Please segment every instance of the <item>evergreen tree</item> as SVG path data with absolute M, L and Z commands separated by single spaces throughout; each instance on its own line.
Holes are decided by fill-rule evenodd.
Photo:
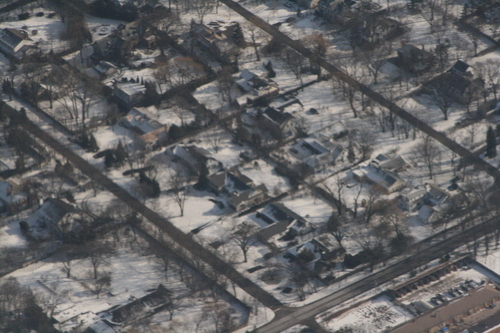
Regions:
M 95 138 L 92 133 L 89 138 L 88 147 L 89 145 L 88 149 L 92 152 L 97 152 L 99 149 L 99 147 Z
M 234 31 L 232 36 L 234 41 L 237 46 L 241 47 L 245 46 L 246 43 L 244 37 L 242 29 L 239 23 L 237 23 Z
M 496 139 L 495 134 L 493 129 L 490 125 L 488 128 L 486 139 L 486 156 L 490 158 L 494 158 L 497 154 L 496 147 Z
M 121 140 L 114 151 L 115 163 L 115 164 L 119 166 L 123 165 L 123 164 L 128 156 L 128 154 L 126 150 L 124 148 L 121 142 Z
M 108 169 L 112 167 L 115 160 L 113 153 L 111 150 L 108 150 L 105 155 L 104 162 L 106 169 Z

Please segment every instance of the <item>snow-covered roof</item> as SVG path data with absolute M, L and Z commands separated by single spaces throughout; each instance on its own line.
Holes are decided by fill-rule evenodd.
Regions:
M 125 117 L 123 123 L 125 127 L 129 127 L 134 128 L 145 134 L 152 132 L 164 126 L 157 121 L 151 119 L 147 116 L 136 109 L 132 109 Z
M 33 41 L 28 37 L 26 32 L 21 30 L 16 29 L 4 28 L 0 34 L 0 41 L 3 47 L 7 49 L 12 53 L 16 53 L 24 46 L 34 46 Z
M 102 74 L 106 74 L 111 70 L 118 70 L 119 68 L 115 65 L 109 62 L 101 60 L 94 68 L 96 71 Z
M 395 174 L 386 170 L 380 169 L 374 165 L 370 164 L 364 168 L 365 172 L 364 176 L 374 183 L 381 187 L 388 192 L 392 192 L 396 189 L 402 187 L 406 185 L 405 181 Z

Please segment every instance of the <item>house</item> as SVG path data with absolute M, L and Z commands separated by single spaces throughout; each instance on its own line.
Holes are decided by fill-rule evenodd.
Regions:
M 194 145 L 175 145 L 167 148 L 165 151 L 165 155 L 172 157 L 172 161 L 182 164 L 183 167 L 187 169 L 193 174 L 198 175 L 202 172 L 202 168 L 207 168 L 206 172 L 207 171 L 213 170 L 221 167 L 221 163 L 215 160 L 212 156 L 207 150 L 198 147 Z
M 130 323 L 146 317 L 161 310 L 166 308 L 171 302 L 172 292 L 160 284 L 156 290 L 140 298 L 135 299 L 124 305 L 114 308 L 109 311 L 112 319 L 111 318 L 112 323 L 125 326 Z
M 354 170 L 353 171 L 353 175 L 356 180 L 362 182 L 366 182 L 372 185 L 372 186 L 376 185 L 380 190 L 386 194 L 390 194 L 400 190 L 406 186 L 406 182 L 396 174 L 386 170 L 380 168 L 370 163 L 368 166 Z
M 269 224 L 269 226 L 263 228 L 258 231 L 257 236 L 263 239 L 267 240 L 276 235 L 283 234 L 286 240 L 290 240 L 294 238 L 298 235 L 304 235 L 314 230 L 313 228 L 307 220 L 290 209 L 281 203 L 269 203 L 266 207 L 256 214 L 256 217 Z
M 401 324 L 391 331 L 393 333 L 405 333 L 409 332 L 420 333 L 428 333 L 447 332 L 443 328 L 456 323 L 462 322 L 468 317 L 489 306 L 492 306 L 500 300 L 500 291 L 495 288 L 488 285 L 485 285 L 469 292 L 467 297 L 463 297 L 457 300 L 436 308 L 434 311 L 428 312 L 412 320 Z
M 146 90 L 145 86 L 139 83 L 131 82 L 120 82 L 122 83 L 115 82 L 113 85 L 113 95 L 118 101 L 127 106 L 133 106 L 140 102 L 144 96 Z
M 361 0 L 357 1 L 353 0 L 320 0 L 311 2 L 311 7 L 316 8 L 316 14 L 328 21 L 334 23 L 345 25 L 351 20 L 354 19 L 363 14 L 376 12 L 382 7 L 378 4 L 369 0 Z
M 399 207 L 404 210 L 411 212 L 412 212 L 416 211 L 420 209 L 424 203 L 424 197 L 427 193 L 426 189 L 419 189 L 412 191 L 409 193 L 400 197 Z
M 428 70 L 433 66 L 434 62 L 434 55 L 430 52 L 426 51 L 423 46 L 419 48 L 411 44 L 405 44 L 397 50 L 397 65 L 401 68 L 411 73 L 418 74 L 422 73 Z
M 54 237 L 58 239 L 62 238 L 63 231 L 69 227 L 63 220 L 68 214 L 75 212 L 75 208 L 71 205 L 57 198 L 47 198 L 37 211 L 30 216 L 26 220 L 30 228 L 30 232 L 31 236 L 37 239 L 46 239 Z
M 424 93 L 434 89 L 438 91 L 454 101 L 463 104 L 470 102 L 472 96 L 478 92 L 485 82 L 480 78 L 473 78 L 472 75 L 465 75 L 459 74 L 459 70 L 451 68 L 451 70 L 441 74 L 429 81 L 425 86 L 423 90 Z M 462 68 L 464 67 L 458 66 L 456 67 L 464 69 Z
M 404 171 L 412 166 L 408 163 L 407 163 L 405 159 L 399 155 L 398 155 L 393 158 L 389 158 L 388 156 L 381 154 L 379 154 L 371 163 L 383 169 L 391 172 L 396 173 L 403 171 Z
M 461 60 L 457 60 L 450 70 L 452 72 L 456 74 L 463 75 L 470 74 L 470 72 L 468 72 L 470 65 L 469 65 Z
M 265 184 L 261 184 L 257 186 L 252 186 L 248 189 L 241 192 L 235 192 L 228 198 L 227 202 L 230 207 L 234 210 L 238 212 L 248 209 L 264 201 L 268 198 L 268 190 Z
M 0 179 L 0 214 L 15 214 L 34 205 L 38 203 L 38 198 L 34 190 L 27 193 L 20 191 L 17 185 L 11 181 L 8 182 Z
M 268 102 L 275 98 L 279 93 L 279 88 L 275 82 L 267 78 L 262 77 L 246 69 L 240 73 L 239 77 L 231 88 L 231 99 L 235 99 L 238 105 L 242 106 L 248 104 L 250 105 Z
M 361 39 L 361 43 L 370 43 L 377 44 L 389 40 L 393 39 L 405 33 L 405 29 L 403 25 L 398 21 L 394 19 L 384 16 L 372 14 L 362 21 L 359 27 L 360 31 L 359 35 Z
M 301 139 L 290 148 L 290 153 L 294 158 L 298 160 L 300 164 L 315 171 L 320 171 L 331 165 L 335 165 L 337 159 L 343 151 L 343 147 L 324 136 L 320 135 L 316 138 L 313 137 Z
M 92 60 L 97 63 L 102 60 L 109 61 L 117 61 L 124 62 L 127 57 L 130 56 L 138 41 L 132 40 L 126 40 L 118 35 L 114 34 L 104 38 L 96 40 L 92 45 L 93 49 L 93 53 L 91 57 Z
M 94 68 L 94 70 L 102 77 L 100 78 L 105 78 L 116 75 L 120 72 L 120 69 L 115 65 L 110 62 L 101 60 Z
M 23 30 L 7 28 L 4 28 L 0 33 L 0 51 L 10 58 L 13 58 L 17 60 L 21 60 L 37 53 L 38 49 L 36 45 L 29 37 L 27 32 Z
M 256 186 L 251 179 L 240 172 L 236 166 L 226 171 L 223 171 L 207 176 L 207 187 L 218 195 L 222 194 L 228 197 L 227 200 L 228 205 L 236 211 L 241 211 L 251 207 L 264 201 L 268 198 L 268 188 L 263 184 Z
M 229 60 L 232 50 L 238 42 L 234 37 L 235 33 L 239 26 L 239 23 L 234 21 L 228 22 L 219 20 L 210 22 L 206 25 L 204 24 L 192 23 L 189 34 L 195 45 L 212 56 L 218 61 L 225 62 Z
M 134 108 L 120 121 L 120 125 L 126 128 L 133 130 L 141 139 L 145 144 L 162 144 L 166 142 L 168 138 L 168 126 L 164 125 L 153 119 L 148 116 L 137 109 Z
M 400 197 L 399 205 L 402 209 L 410 212 L 419 211 L 418 217 L 421 222 L 428 222 L 432 215 L 435 215 L 431 220 L 436 218 L 446 211 L 450 204 L 450 194 L 434 184 L 426 183 L 424 188 L 419 189 L 412 191 L 407 194 Z
M 295 117 L 291 114 L 287 112 L 281 112 L 271 107 L 267 107 L 259 119 L 259 125 L 269 132 L 275 137 L 288 137 L 296 135 L 300 128 L 300 125 Z
M 329 262 L 339 261 L 343 260 L 343 256 L 345 253 L 345 249 L 337 245 L 336 247 L 333 243 L 323 242 L 328 239 L 328 235 L 325 235 L 324 239 L 314 238 L 306 242 L 293 247 L 287 250 L 283 257 L 292 260 L 301 260 L 306 267 L 319 274 L 329 267 Z

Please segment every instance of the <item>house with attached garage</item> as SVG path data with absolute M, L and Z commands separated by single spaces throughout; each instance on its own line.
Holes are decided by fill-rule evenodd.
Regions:
M 296 135 L 301 127 L 299 123 L 295 117 L 291 114 L 287 112 L 277 110 L 271 107 L 267 107 L 264 111 L 261 116 L 258 120 L 260 120 L 263 128 L 268 130 L 271 133 L 273 133 L 277 136 L 285 138 L 290 137 Z
M 142 142 L 146 145 L 162 144 L 166 142 L 168 138 L 168 126 L 162 124 L 155 120 L 151 118 L 146 114 L 135 108 L 133 108 L 125 117 L 120 120 L 120 125 L 124 127 L 132 130 L 139 137 Z
M 281 203 L 270 203 L 256 214 L 256 217 L 269 225 L 264 227 L 257 232 L 257 237 L 266 241 L 274 236 L 282 234 L 288 241 L 299 235 L 304 235 L 314 230 L 310 223 L 303 217 L 293 211 Z
M 205 168 L 205 172 L 216 171 L 222 167 L 222 163 L 214 159 L 209 151 L 194 145 L 177 145 L 177 144 L 167 148 L 164 153 L 171 158 L 172 162 L 179 163 L 192 174 L 198 176 Z
M 29 37 L 27 32 L 23 30 L 7 28 L 4 28 L 0 33 L 0 51 L 8 57 L 12 59 L 18 60 L 22 60 L 38 52 L 38 48 L 34 42 Z
M 430 52 L 425 50 L 423 46 L 419 48 L 411 44 L 404 43 L 402 47 L 397 50 L 397 66 L 404 70 L 414 74 L 419 74 L 424 72 L 430 69 L 434 65 L 435 59 L 434 55 Z
M 329 166 L 335 165 L 337 160 L 341 155 L 344 150 L 342 146 L 321 134 L 316 137 L 313 137 L 301 139 L 289 149 L 290 155 L 298 162 L 294 165 L 300 164 L 300 168 L 305 167 L 310 169 L 315 172 L 321 171 L 322 170 Z
M 21 211 L 38 204 L 38 197 L 34 189 L 30 189 L 27 193 L 21 190 L 18 185 L 11 181 L 7 181 L 0 179 L 0 214 L 15 214 Z
M 216 194 L 227 197 L 227 202 L 230 207 L 236 211 L 242 211 L 260 203 L 261 203 L 269 198 L 267 188 L 264 184 L 256 185 L 254 184 L 252 179 L 242 174 L 237 167 L 233 167 L 233 168 L 215 173 L 207 176 L 207 187 Z
M 354 179 L 360 182 L 365 182 L 381 190 L 384 194 L 389 194 L 393 193 L 402 189 L 406 186 L 406 182 L 396 174 L 390 171 L 385 170 L 373 164 L 368 165 L 357 169 L 352 171 Z
M 231 99 L 235 99 L 239 106 L 257 104 L 269 102 L 279 94 L 279 89 L 276 83 L 270 79 L 256 74 L 245 68 L 240 74 L 239 77 L 231 88 Z

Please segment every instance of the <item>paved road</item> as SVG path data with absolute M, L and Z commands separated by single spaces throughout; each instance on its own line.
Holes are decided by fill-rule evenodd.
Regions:
M 274 310 L 282 307 L 282 303 L 236 270 L 230 265 L 202 246 L 186 234 L 177 228 L 169 221 L 152 210 L 138 200 L 103 174 L 97 169 L 74 152 L 59 142 L 28 119 L 22 119 L 19 113 L 6 104 L 4 104 L 4 110 L 9 113 L 14 122 L 41 141 L 63 156 L 88 177 L 110 192 L 132 209 L 144 217 L 158 228 L 164 232 L 175 242 L 187 250 L 194 256 L 204 261 L 221 274 L 226 276 L 235 283 L 242 289 L 250 295 L 266 306 Z
M 491 232 L 493 228 L 500 226 L 500 219 L 496 217 L 462 232 L 452 237 L 437 244 L 429 246 L 404 259 L 346 287 L 321 299 L 276 318 L 269 323 L 264 325 L 256 331 L 260 333 L 273 333 L 281 332 L 297 324 L 311 320 L 319 314 L 348 300 L 352 299 L 373 288 L 381 284 L 386 283 L 397 277 L 430 261 L 439 258 L 444 255 L 467 243 L 471 242 L 475 237 L 481 237 Z
M 437 131 L 402 108 L 373 90 L 349 76 L 338 68 L 317 55 L 305 47 L 298 41 L 292 39 L 277 29 L 232 0 L 220 0 L 220 1 L 252 23 L 294 50 L 306 57 L 326 70 L 334 76 L 350 85 L 397 116 L 406 121 L 416 128 L 430 136 L 451 150 L 455 152 L 465 160 L 470 163 L 474 164 L 477 168 L 489 174 L 500 184 L 500 170 L 474 155 L 468 150 L 447 137 L 444 133 Z

